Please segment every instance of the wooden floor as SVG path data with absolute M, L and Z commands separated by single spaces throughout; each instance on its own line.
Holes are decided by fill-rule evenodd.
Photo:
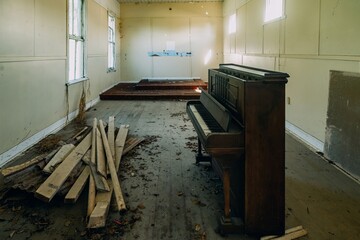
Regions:
M 129 134 L 147 138 L 146 142 L 122 160 L 120 174 L 121 184 L 128 210 L 125 214 L 111 212 L 108 219 L 108 227 L 102 230 L 86 231 L 84 217 L 86 213 L 87 192 L 83 193 L 75 205 L 64 205 L 61 200 L 48 204 L 37 201 L 30 204 L 24 204 L 19 211 L 17 204 L 7 215 L 5 210 L 0 207 L 0 239 L 7 239 L 15 229 L 12 239 L 124 239 L 128 240 L 139 239 L 191 239 L 207 240 L 228 239 L 256 239 L 245 235 L 230 235 L 224 238 L 214 231 L 217 226 L 217 219 L 222 213 L 223 198 L 222 193 L 222 184 L 209 165 L 195 166 L 196 134 L 185 110 L 186 101 L 102 101 L 86 112 L 87 122 L 90 126 L 93 118 L 107 120 L 109 116 L 115 116 L 115 125 L 130 124 Z M 360 239 L 360 186 L 288 134 L 286 140 L 286 229 L 301 225 L 308 231 L 308 235 L 300 239 Z M 29 219 L 37 219 L 42 216 L 41 221 L 49 222 L 46 228 L 40 229 L 34 227 Z
M 120 83 L 100 95 L 101 100 L 130 100 L 161 99 L 195 99 L 199 98 L 200 94 L 197 90 L 199 88 L 207 89 L 207 84 L 202 80 L 197 79 L 195 80 L 168 80 L 150 81 L 146 79 L 136 83 Z

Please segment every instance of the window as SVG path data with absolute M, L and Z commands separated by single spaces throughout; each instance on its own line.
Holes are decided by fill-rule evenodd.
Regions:
M 284 7 L 284 0 L 266 0 L 266 4 L 265 17 L 264 21 L 267 22 L 283 17 Z
M 115 71 L 115 30 L 115 17 L 114 17 L 109 14 L 108 17 L 108 71 Z
M 230 16 L 229 19 L 229 34 L 235 33 L 236 31 L 236 14 L 234 14 Z
M 68 3 L 68 39 L 68 82 L 70 83 L 85 78 L 85 55 L 84 51 L 85 45 L 85 29 L 84 25 L 85 21 L 84 6 L 84 0 L 69 0 Z

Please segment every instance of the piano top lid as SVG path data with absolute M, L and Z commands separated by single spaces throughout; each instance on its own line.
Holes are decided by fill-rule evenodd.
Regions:
M 220 68 L 220 69 L 229 70 L 236 73 L 244 75 L 249 75 L 258 79 L 265 80 L 269 80 L 274 79 L 278 80 L 283 79 L 284 82 L 287 82 L 287 77 L 289 77 L 290 76 L 286 73 L 273 71 L 263 69 L 255 68 L 247 66 L 234 64 L 219 64 Z

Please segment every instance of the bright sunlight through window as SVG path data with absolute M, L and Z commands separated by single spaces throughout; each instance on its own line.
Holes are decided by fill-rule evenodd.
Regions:
M 283 8 L 284 0 L 266 0 L 266 4 L 265 17 L 264 21 L 267 22 L 271 21 L 275 19 L 279 18 L 283 16 Z

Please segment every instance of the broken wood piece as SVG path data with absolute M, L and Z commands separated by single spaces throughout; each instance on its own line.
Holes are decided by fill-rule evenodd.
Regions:
M 75 203 L 80 195 L 85 185 L 90 174 L 90 168 L 87 166 L 85 166 L 85 167 L 80 175 L 71 188 L 65 197 L 64 202 L 67 203 Z
M 114 190 L 115 194 L 115 197 L 117 205 L 119 211 L 126 210 L 126 208 L 119 181 L 115 165 L 107 139 L 102 120 L 99 120 L 99 125 L 102 138 L 104 144 L 107 161 L 110 172 L 111 177 Z
M 3 177 L 6 177 L 10 175 L 14 174 L 27 168 L 40 162 L 44 160 L 47 155 L 47 153 L 46 153 L 39 155 L 28 161 L 24 163 L 14 166 L 10 167 L 0 170 L 1 175 L 3 175 Z
M 298 238 L 306 235 L 307 233 L 307 232 L 304 228 L 303 230 L 303 226 L 298 226 L 286 230 L 284 235 L 282 236 L 278 236 L 274 235 L 261 237 L 260 240 L 289 240 Z
M 109 145 L 112 155 L 112 156 L 114 160 L 115 154 L 115 129 L 114 116 L 110 116 L 109 118 L 109 122 L 107 134 Z
M 129 125 L 121 125 L 116 138 L 115 147 L 115 161 L 116 171 L 118 172 L 119 167 L 121 160 L 122 155 L 124 148 L 127 136 L 129 127 Z
M 67 178 L 70 174 L 73 169 L 81 160 L 83 156 L 90 147 L 91 145 L 91 133 L 89 133 L 75 148 L 55 170 L 37 190 L 35 193 L 35 197 L 48 202 L 53 198 Z
M 113 187 L 111 183 L 111 180 L 108 180 L 108 184 L 110 188 L 110 192 L 106 192 L 98 193 L 96 196 L 96 206 L 93 213 L 90 215 L 88 224 L 87 228 L 97 228 L 104 227 L 106 223 L 107 216 L 110 206 L 111 199 L 113 191 Z
M 85 132 L 88 128 L 86 125 L 85 127 L 73 136 L 72 138 L 77 140 L 77 138 Z
M 110 190 L 106 180 L 102 175 L 98 174 L 98 173 L 94 164 L 92 163 L 90 163 L 89 166 L 91 170 L 92 176 L 93 177 L 96 189 L 96 190 L 101 191 L 108 191 Z
M 97 138 L 96 139 L 96 143 L 97 167 L 97 172 L 101 175 L 106 178 L 107 177 L 107 173 L 105 156 L 103 142 L 101 134 L 97 128 L 96 133 Z M 105 137 L 106 139 L 106 136 Z
M 127 140 L 125 144 L 125 147 L 123 151 L 122 156 L 123 156 L 133 149 L 134 148 L 143 141 L 146 139 L 143 138 L 131 138 Z
M 87 165 L 89 165 L 91 161 L 91 152 L 92 146 L 84 155 L 82 158 L 83 162 Z
M 43 169 L 43 172 L 50 174 L 51 173 L 54 171 L 55 167 L 65 159 L 75 147 L 73 144 L 65 144 L 67 145 L 63 145 L 60 149 L 55 155 L 47 164 Z
M 90 174 L 89 181 L 88 199 L 87 214 L 88 218 L 90 216 L 92 212 L 95 207 L 95 200 L 96 192 L 95 181 L 92 175 L 93 174 Z M 92 163 L 94 166 L 96 163 L 96 141 L 97 135 L 96 137 L 97 131 L 97 120 L 95 117 L 93 120 L 92 139 L 92 143 L 89 163 L 88 164 Z
M 106 202 L 98 202 L 95 207 L 89 218 L 89 219 L 87 227 L 90 228 L 96 228 L 105 227 L 106 220 L 108 211 L 109 211 L 109 204 Z

